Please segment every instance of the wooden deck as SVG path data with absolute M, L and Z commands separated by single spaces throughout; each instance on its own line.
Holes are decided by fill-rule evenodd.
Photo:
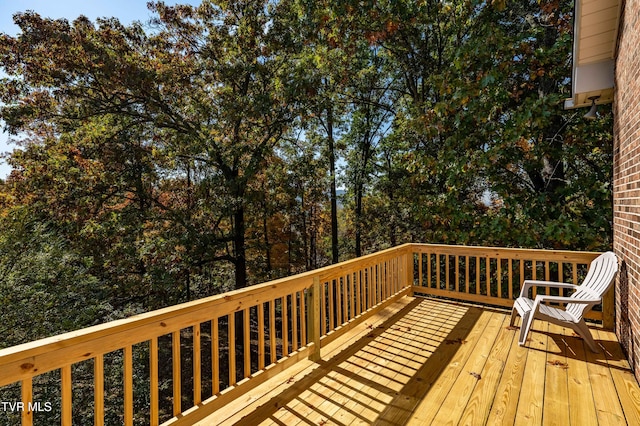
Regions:
M 594 338 L 604 351 L 594 355 L 571 330 L 535 321 L 527 348 L 517 345 L 517 329 L 509 328 L 509 312 L 430 299 L 405 297 L 324 348 L 320 362 L 302 361 L 219 410 L 197 425 L 340 425 L 363 424 L 394 425 L 410 424 L 421 425 L 545 424 L 572 425 L 640 425 L 640 391 L 613 333 L 593 328 Z

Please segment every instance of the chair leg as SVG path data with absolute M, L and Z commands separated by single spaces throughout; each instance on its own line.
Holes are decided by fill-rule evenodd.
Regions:
M 591 333 L 583 319 L 578 323 L 574 324 L 573 328 L 576 333 L 580 335 L 584 340 L 587 344 L 591 351 L 595 353 L 601 353 L 593 338 Z
M 510 322 L 510 326 L 513 327 L 515 323 L 515 320 L 517 316 L 517 310 L 514 306 L 512 309 L 512 310 Z
M 522 317 L 522 321 L 520 333 L 519 344 L 520 346 L 524 346 L 526 342 L 526 339 L 534 319 L 531 311 L 524 313 Z

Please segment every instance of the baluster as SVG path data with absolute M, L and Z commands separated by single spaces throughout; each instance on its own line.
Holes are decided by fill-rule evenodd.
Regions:
M 448 291 L 452 290 L 451 289 L 450 284 L 451 286 L 450 279 L 450 265 L 449 267 L 450 258 L 449 254 L 445 254 L 445 289 Z
M 325 283 L 323 282 L 320 286 L 320 319 L 321 335 L 326 334 L 327 330 L 327 317 L 326 306 L 327 300 Z
M 245 308 L 242 313 L 243 317 L 243 357 L 244 363 L 243 367 L 244 373 L 244 377 L 247 378 L 251 375 L 251 358 L 250 335 L 250 308 Z
M 228 337 L 229 359 L 229 386 L 234 386 L 236 383 L 236 347 L 235 343 L 236 339 L 235 332 L 235 312 L 228 314 Z
M 320 316 L 321 308 L 320 299 L 321 288 L 323 288 L 320 283 L 319 279 L 316 275 L 313 279 L 313 286 L 310 290 L 310 304 L 308 312 L 309 317 L 308 321 L 309 327 L 309 339 L 314 345 L 313 350 L 310 355 L 310 360 L 317 361 L 320 359 L 320 325 L 318 322 L 324 323 L 324 317 Z
M 522 289 L 522 285 L 525 279 L 525 260 L 520 258 L 519 263 L 519 280 L 518 293 L 519 295 Z M 523 295 L 526 296 L 528 295 Z
M 62 424 L 65 425 L 72 425 L 72 382 L 71 365 L 66 365 L 61 368 L 61 384 Z
M 336 324 L 335 322 L 336 327 L 340 326 L 344 322 L 341 317 L 342 307 L 343 307 L 342 302 L 342 294 L 341 279 L 337 278 L 335 281 L 336 306 L 335 308 Z
M 196 405 L 202 402 L 201 397 L 201 330 L 199 322 L 193 326 L 193 376 L 194 404 Z
M 496 258 L 497 268 L 497 298 L 502 298 L 502 290 L 503 286 L 502 277 L 502 259 L 499 257 Z
M 464 256 L 465 266 L 465 293 L 469 294 L 470 292 L 469 285 L 470 287 L 470 278 L 469 280 L 470 269 L 469 262 L 470 256 L 466 255 Z
M 33 403 L 32 378 L 28 377 L 21 381 L 21 400 L 24 407 L 21 414 L 21 420 L 22 426 L 31 426 L 33 423 L 33 412 L 31 409 L 31 404 Z
M 298 347 L 298 322 L 297 301 L 297 297 L 298 293 L 294 292 L 291 296 L 291 307 L 292 339 L 292 351 L 297 351 Z
M 220 391 L 219 353 L 219 319 L 217 317 L 211 320 L 211 338 L 212 342 L 211 346 L 212 366 L 212 395 L 217 395 Z
M 431 252 L 427 251 L 426 255 L 427 257 L 427 288 L 431 288 L 432 286 L 432 277 Z
M 460 292 L 460 288 L 459 269 L 459 255 L 455 255 L 455 261 L 454 259 L 455 265 L 454 274 L 455 286 L 455 290 L 458 294 Z
M 513 259 L 509 257 L 508 262 L 508 296 L 509 300 L 513 300 Z
M 342 299 L 343 303 L 342 308 L 343 317 L 342 318 L 342 322 L 343 324 L 349 321 L 348 314 L 349 301 L 348 294 L 348 284 L 347 277 L 346 275 L 340 278 L 340 279 L 342 283 L 342 287 L 343 295 Z
M 474 294 L 479 294 L 481 286 L 481 260 L 479 256 L 475 256 L 476 272 L 476 283 L 475 287 Z
M 158 371 L 158 338 L 156 336 L 150 340 L 150 422 L 151 426 L 157 426 L 159 423 L 159 394 Z M 103 362 L 101 358 L 100 363 L 100 369 L 101 371 Z M 98 402 L 96 398 L 96 407 L 98 406 Z M 101 406 L 103 409 L 103 402 L 101 402 Z M 97 376 L 97 369 L 96 374 Z
M 356 294 L 355 313 L 356 316 L 360 315 L 362 311 L 362 302 L 361 279 L 361 270 L 357 270 L 355 273 L 354 279 L 355 291 Z
M 258 369 L 262 371 L 265 367 L 265 342 L 264 311 L 265 307 L 264 304 L 260 304 L 256 307 L 258 316 Z
M 271 300 L 269 303 L 269 328 L 270 350 L 270 359 L 271 365 L 275 363 L 277 359 L 276 331 L 275 328 L 275 300 Z
M 94 426 L 104 426 L 104 358 L 101 353 L 94 358 Z
M 441 257 L 439 253 L 437 253 L 436 256 L 436 285 L 435 289 L 439 289 L 442 287 L 441 282 L 441 276 L 440 257 Z
M 381 270 L 380 265 L 379 263 L 375 265 L 375 270 L 374 274 L 376 289 L 376 298 L 375 305 L 379 304 L 382 298 L 381 293 Z
M 485 259 L 486 271 L 486 275 L 485 279 L 486 279 L 485 285 L 486 289 L 486 295 L 490 297 L 491 277 L 491 262 L 489 256 L 486 256 Z
M 549 261 L 546 261 L 545 264 L 545 280 L 548 281 L 550 280 L 550 265 Z M 549 291 L 548 293 L 547 288 L 548 287 L 543 287 L 544 291 L 544 294 L 547 294 L 551 292 Z
M 283 357 L 287 357 L 289 353 L 288 344 L 288 313 L 287 300 L 288 296 L 283 296 L 282 299 L 282 353 Z
M 182 412 L 181 406 L 181 353 L 180 330 L 172 332 L 172 353 L 173 375 L 173 411 L 174 417 Z
M 124 414 L 124 422 L 125 426 L 133 426 L 133 365 L 132 346 L 128 345 L 124 347 Z
M 334 330 L 334 319 L 335 309 L 334 296 L 335 284 L 335 280 L 328 280 L 328 285 L 329 310 L 328 314 L 329 316 L 329 331 Z
M 306 309 L 305 294 L 304 290 L 300 292 L 299 319 L 300 317 L 300 346 L 307 346 L 307 340 Z

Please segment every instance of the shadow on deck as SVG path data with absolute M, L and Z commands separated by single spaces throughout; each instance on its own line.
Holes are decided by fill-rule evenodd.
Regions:
M 572 331 L 538 321 L 534 325 L 528 347 L 518 347 L 517 328 L 509 328 L 509 312 L 437 300 L 405 297 L 321 350 L 322 360 L 318 362 L 302 361 L 201 421 L 198 425 L 331 425 L 371 424 L 388 425 L 415 424 L 541 424 L 550 420 L 557 424 L 640 424 L 640 391 L 613 333 L 593 328 L 594 338 L 604 351 L 594 355 Z

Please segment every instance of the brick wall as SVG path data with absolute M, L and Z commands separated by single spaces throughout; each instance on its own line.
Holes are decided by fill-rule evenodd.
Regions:
M 613 180 L 614 250 L 622 261 L 622 266 L 616 284 L 616 331 L 634 369 L 636 377 L 640 382 L 640 0 L 626 0 L 620 26 L 616 65 L 616 91 L 614 99 L 614 161 Z

